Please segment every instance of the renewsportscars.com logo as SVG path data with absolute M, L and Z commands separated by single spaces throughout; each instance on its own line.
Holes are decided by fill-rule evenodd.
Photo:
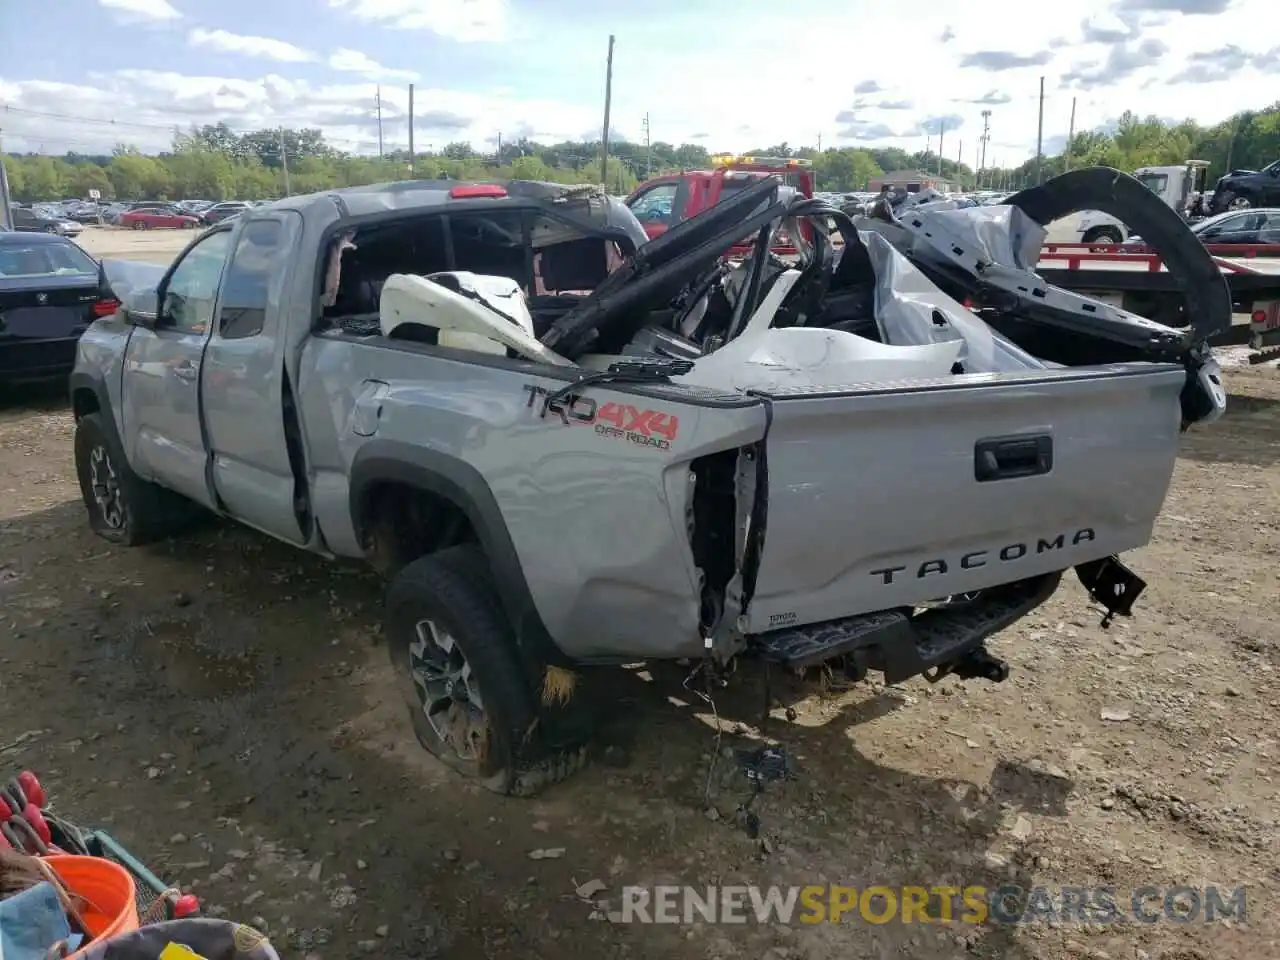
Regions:
M 889 887 L 879 885 L 864 887 L 821 885 L 783 887 L 727 886 L 697 888 L 689 886 L 622 887 L 621 910 L 607 914 L 612 922 L 678 924 L 708 923 L 815 924 L 860 921 L 873 924 L 904 923 L 952 924 L 1113 923 L 1212 923 L 1226 920 L 1247 921 L 1246 888 L 1146 886 L 1126 892 L 1113 887 L 1023 887 L 1010 883 L 999 887 L 938 885 Z

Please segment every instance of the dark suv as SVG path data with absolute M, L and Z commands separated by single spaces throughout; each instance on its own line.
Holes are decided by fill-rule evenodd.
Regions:
M 1212 213 L 1219 213 L 1228 210 L 1280 206 L 1280 159 L 1260 171 L 1234 170 L 1219 179 L 1215 187 L 1212 202 Z

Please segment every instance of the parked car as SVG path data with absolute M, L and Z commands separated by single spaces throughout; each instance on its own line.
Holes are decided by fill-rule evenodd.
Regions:
M 1280 207 L 1280 159 L 1259 171 L 1245 170 L 1234 170 L 1219 179 L 1214 189 L 1211 209 L 1212 213 L 1260 207 Z
M 81 224 L 97 224 L 105 219 L 104 216 L 105 208 L 93 202 L 81 203 L 68 206 L 65 218 Z
M 117 219 L 117 225 L 132 229 L 179 228 L 192 229 L 200 226 L 202 222 L 198 216 L 180 213 L 173 209 L 141 208 L 122 213 Z
M 61 212 L 47 205 L 39 205 L 28 208 L 14 207 L 12 211 L 14 230 L 26 232 L 40 232 L 70 237 L 79 235 L 83 230 L 82 225 L 66 218 Z
M 1265 208 L 1230 211 L 1200 220 L 1190 225 L 1191 232 L 1206 244 L 1280 244 L 1280 208 Z M 1145 245 L 1140 235 L 1133 234 L 1122 247 L 1128 248 L 1139 248 Z
M 70 240 L 62 236 L 0 231 L 0 383 L 46 379 L 69 374 L 74 365 L 77 340 L 92 321 L 115 311 L 119 304 L 106 290 L 98 263 Z
M 1263 208 L 1232 211 L 1202 220 L 1192 225 L 1191 229 L 1205 244 L 1280 244 L 1280 208 Z
M 244 211 L 252 208 L 250 203 L 242 201 L 226 201 L 212 205 L 200 215 L 204 223 L 211 225 L 238 215 Z

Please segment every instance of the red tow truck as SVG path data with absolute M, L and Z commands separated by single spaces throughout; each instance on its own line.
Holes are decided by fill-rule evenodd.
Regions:
M 712 171 L 685 171 L 657 176 L 641 183 L 626 201 L 651 240 L 681 221 L 687 219 L 716 204 L 726 197 L 764 176 L 778 176 L 810 199 L 814 193 L 814 181 L 811 161 L 800 158 L 728 155 L 711 156 Z M 796 252 L 781 235 L 774 251 L 781 254 Z

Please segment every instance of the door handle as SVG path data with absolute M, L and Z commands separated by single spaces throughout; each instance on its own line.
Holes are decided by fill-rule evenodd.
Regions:
M 183 361 L 183 362 L 171 368 L 173 375 L 178 378 L 185 381 L 193 381 L 197 378 L 198 370 L 196 366 L 189 361 Z
M 1053 467 L 1053 441 L 1050 435 L 1018 436 L 985 439 L 977 442 L 974 448 L 974 467 L 975 481 L 984 482 L 1039 476 L 1049 473 Z

